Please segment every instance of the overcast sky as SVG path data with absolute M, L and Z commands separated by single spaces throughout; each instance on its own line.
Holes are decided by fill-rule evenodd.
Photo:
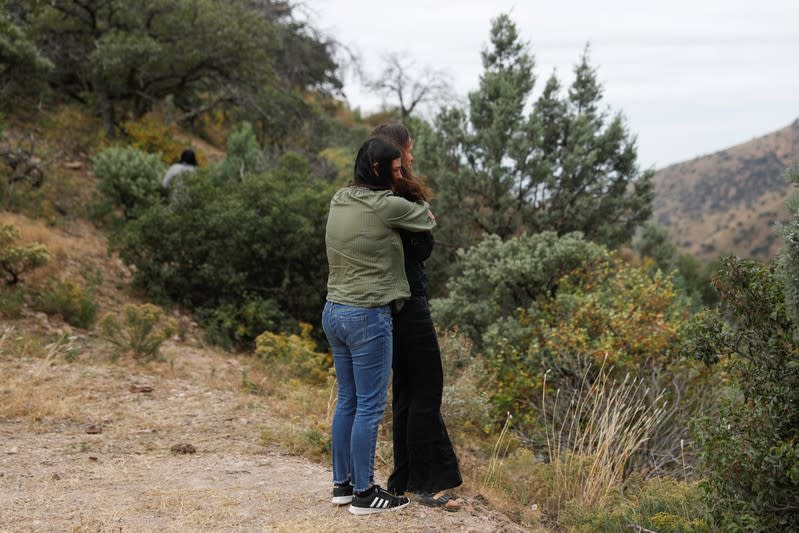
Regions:
M 394 3 L 371 0 L 307 0 L 304 5 L 314 26 L 359 54 L 365 71 L 377 74 L 387 53 L 401 53 L 419 69 L 430 67 L 447 73 L 459 98 L 476 89 L 482 69 L 480 52 L 488 45 L 491 18 L 508 12 L 535 57 L 538 92 L 554 69 L 564 86 L 571 82 L 573 69 L 587 42 L 591 47 L 591 60 L 605 89 L 604 103 L 613 111 L 623 112 L 631 132 L 638 137 L 639 161 L 643 167 L 661 167 L 732 146 L 783 127 L 799 117 L 799 0 L 671 0 L 665 3 L 643 0 L 406 0 Z M 345 78 L 345 93 L 350 105 L 367 112 L 381 108 L 381 98 L 363 89 L 353 75 Z

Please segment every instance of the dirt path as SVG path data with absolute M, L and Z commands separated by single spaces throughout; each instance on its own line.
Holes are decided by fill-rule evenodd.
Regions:
M 522 531 L 505 517 L 489 508 L 485 500 L 465 487 L 459 492 L 464 509 L 452 514 L 414 504 L 398 512 L 359 518 L 329 503 L 330 468 L 261 444 L 260 435 L 271 419 L 269 399 L 246 394 L 234 385 L 240 375 L 235 362 L 209 351 L 172 346 L 168 350 L 182 350 L 175 363 L 151 369 L 135 364 L 96 362 L 82 358 L 70 363 L 58 357 L 30 358 L 0 357 L 0 401 L 10 416 L 0 416 L 0 532 L 43 531 L 244 531 L 311 532 L 369 531 L 394 532 L 457 532 Z M 2 352 L 9 354 L 8 343 Z

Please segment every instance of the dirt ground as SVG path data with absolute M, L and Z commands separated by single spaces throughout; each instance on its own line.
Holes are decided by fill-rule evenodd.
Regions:
M 30 347 L 13 344 L 25 342 L 12 324 L 0 322 L 0 403 L 4 404 L 0 417 L 0 531 L 143 532 L 147 531 L 394 532 L 513 532 L 523 530 L 490 506 L 485 498 L 465 486 L 456 491 L 463 508 L 453 514 L 414 503 L 400 511 L 358 518 L 330 503 L 331 477 L 329 466 L 285 453 L 278 445 L 263 445 L 260 435 L 274 420 L 268 398 L 248 394 L 240 388 L 240 362 L 223 353 L 169 342 L 164 348 L 170 362 L 145 365 L 121 362 L 113 363 L 88 355 L 68 361 L 70 346 L 43 347 L 35 357 L 14 357 L 13 350 L 30 351 Z

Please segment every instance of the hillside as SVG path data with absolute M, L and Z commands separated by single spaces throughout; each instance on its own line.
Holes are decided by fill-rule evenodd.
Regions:
M 59 318 L 25 309 L 19 318 L 0 322 L 0 531 L 259 531 L 282 532 L 386 531 L 390 532 L 523 531 L 484 498 L 472 480 L 456 491 L 465 508 L 454 514 L 413 504 L 403 511 L 374 517 L 356 517 L 330 503 L 330 469 L 325 454 L 320 454 L 319 433 L 329 430 L 330 388 L 310 388 L 284 378 L 246 354 L 227 352 L 205 344 L 201 330 L 186 316 L 174 311 L 173 316 L 184 323 L 184 331 L 165 342 L 158 361 L 140 363 L 128 358 L 110 359 L 111 347 L 93 330 L 71 327 Z M 3 212 L 0 221 L 20 227 L 23 242 L 45 242 L 58 258 L 53 268 L 64 273 L 94 270 L 104 273 L 97 289 L 100 312 L 115 312 L 135 299 L 128 290 L 129 271 L 114 257 L 107 254 L 105 236 L 90 225 L 77 220 L 55 229 L 33 219 Z M 391 454 L 385 433 L 378 451 L 378 481 L 386 479 Z
M 785 220 L 786 215 L 783 203 L 791 187 L 782 177 L 786 168 L 799 160 L 799 118 L 788 126 L 769 134 L 715 153 L 665 167 L 655 174 L 655 200 L 653 208 L 653 221 L 668 228 L 671 236 L 679 248 L 707 261 L 725 252 L 760 259 L 772 257 L 778 251 L 779 239 L 773 227 L 776 222 Z

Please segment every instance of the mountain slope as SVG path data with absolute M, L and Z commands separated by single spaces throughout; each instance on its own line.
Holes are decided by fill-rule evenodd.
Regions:
M 655 174 L 655 199 L 653 209 L 654 222 L 667 227 L 672 238 L 679 248 L 707 261 L 721 254 L 733 253 L 741 256 L 762 259 L 773 257 L 778 250 L 779 240 L 774 227 L 775 222 L 787 220 L 783 203 L 790 191 L 790 185 L 782 178 L 786 168 L 799 160 L 799 118 L 787 127 L 766 135 L 715 153 L 665 167 Z

